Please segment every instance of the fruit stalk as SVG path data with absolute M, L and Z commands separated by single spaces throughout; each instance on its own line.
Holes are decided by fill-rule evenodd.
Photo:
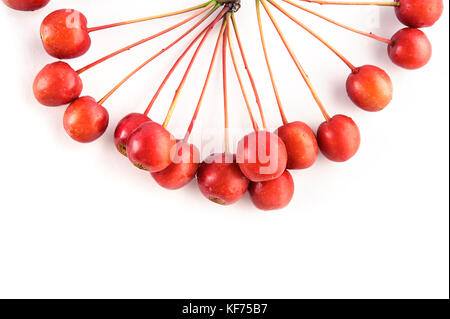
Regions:
M 210 16 L 212 15 L 216 8 L 214 8 L 206 15 L 192 27 L 177 39 L 166 47 L 150 58 L 143 63 L 129 74 L 121 81 L 110 91 L 97 103 L 102 104 L 110 97 L 125 83 L 133 76 L 151 62 L 158 57 L 164 53 L 184 38 L 191 33 L 200 25 Z
M 229 31 L 229 14 L 227 14 L 225 24 L 226 22 L 226 27 L 223 35 L 222 50 L 222 64 L 223 86 L 224 110 L 224 125 L 225 147 L 225 152 L 228 154 L 230 151 L 230 146 L 229 123 L 228 97 L 227 74 L 227 47 Z
M 96 27 L 88 28 L 89 33 L 116 27 L 143 22 L 153 20 L 169 17 L 186 13 L 190 12 L 207 7 L 207 6 L 216 5 L 216 0 L 212 0 L 205 3 L 189 8 L 173 12 L 157 15 L 143 18 L 126 21 Z
M 257 17 L 260 36 L 261 41 L 264 55 L 266 64 L 270 77 L 273 89 L 276 99 L 279 110 L 283 123 L 284 124 L 288 123 L 282 104 L 281 100 L 276 83 L 272 69 L 267 49 L 261 17 L 260 2 L 259 0 L 256 0 Z
M 308 9 L 289 0 L 281 0 L 297 8 L 316 16 L 320 18 L 337 26 L 352 32 L 371 38 L 388 44 L 391 44 L 391 40 L 374 34 L 372 33 L 364 32 L 351 27 L 347 26 L 336 21 L 326 17 L 312 10 Z
M 201 37 L 205 34 L 209 34 L 219 20 L 223 18 L 223 17 L 230 8 L 223 8 L 222 10 L 210 25 L 208 26 L 202 31 L 197 36 L 189 45 L 180 56 L 169 71 L 168 73 L 157 90 L 144 113 L 146 116 L 150 112 L 159 95 L 169 79 L 177 67 L 190 50 Z M 169 114 L 173 113 L 176 103 L 173 103 L 169 110 Z M 214 8 L 215 10 L 221 5 L 217 4 Z M 170 119 L 170 117 L 167 121 L 167 124 Z
M 257 89 L 253 76 L 249 67 L 247 61 L 245 53 L 240 36 L 240 35 L 236 20 L 233 13 L 231 15 L 231 20 L 233 24 L 233 28 L 240 52 L 241 57 L 243 61 L 249 79 L 255 96 L 261 118 L 262 123 L 265 130 L 267 130 L 267 123 L 264 114 L 260 98 Z
M 206 78 L 200 97 L 196 108 L 190 124 L 184 138 L 184 142 L 187 142 L 191 134 L 197 118 L 204 98 L 206 91 L 210 81 L 211 76 L 214 66 L 218 53 L 220 45 L 221 44 L 225 29 L 227 25 L 227 21 L 224 19 L 221 29 L 216 43 L 211 61 Z M 230 9 L 226 8 L 228 12 L 228 10 Z
M 353 72 L 355 72 L 357 68 L 347 59 L 338 51 L 333 47 L 326 41 L 324 39 L 314 32 L 308 27 L 294 17 L 290 14 L 284 9 L 272 0 L 268 0 L 268 2 L 285 15 L 295 23 L 301 27 L 308 32 L 322 43 L 327 47 L 343 61 L 352 71 Z
M 253 115 L 245 88 L 242 79 L 237 63 L 235 55 L 233 46 L 231 40 L 231 31 L 230 27 L 227 27 L 227 31 L 228 33 L 227 37 L 228 41 L 228 46 L 232 60 L 234 69 L 241 89 L 242 93 L 247 109 L 253 128 L 255 132 L 259 131 L 259 128 L 257 123 Z M 229 26 L 230 24 L 230 15 L 227 16 L 227 22 Z
M 290 47 L 279 26 L 270 11 L 265 0 L 257 0 L 258 3 L 261 2 L 271 21 L 280 37 L 288 52 L 308 87 L 313 97 L 321 111 L 327 122 L 331 120 L 331 118 L 327 112 L 323 104 L 315 90 L 308 76 L 296 57 L 294 53 Z
M 305 2 L 318 4 L 323 5 L 365 5 L 386 6 L 392 6 L 394 7 L 399 6 L 399 2 L 374 2 L 354 1 L 350 2 L 336 1 L 331 1 L 311 0 L 298 0 Z
M 212 28 L 208 28 L 200 42 L 192 57 L 188 66 L 178 87 L 175 92 L 175 94 L 163 124 L 163 127 L 167 127 L 169 123 L 174 111 L 177 104 L 183 88 L 186 82 L 192 68 L 195 62 L 200 51 L 208 37 L 210 33 L 213 29 Z M 213 28 L 216 25 L 214 24 Z M 221 19 L 217 20 L 218 21 Z
M 163 35 L 178 28 L 179 27 L 189 22 L 202 14 L 206 11 L 213 6 L 212 2 L 211 4 L 207 6 L 201 10 L 190 17 L 160 32 L 149 37 L 145 38 L 130 45 L 124 47 L 84 67 L 78 70 L 77 73 L 80 74 L 94 67 L 99 64 L 108 60 L 111 58 L 140 45 Z

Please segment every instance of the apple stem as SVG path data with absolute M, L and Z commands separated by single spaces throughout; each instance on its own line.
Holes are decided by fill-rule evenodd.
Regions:
M 239 31 L 236 20 L 233 13 L 231 15 L 231 20 L 233 24 L 233 27 L 235 35 L 238 45 L 241 57 L 243 62 L 254 93 L 258 107 L 262 123 L 264 130 L 268 129 L 266 120 L 264 114 L 261 102 L 255 82 L 252 74 L 247 62 L 246 56 L 243 47 Z
M 159 95 L 175 70 L 187 54 L 191 49 L 198 41 L 203 36 L 210 33 L 219 20 L 221 19 L 228 9 L 224 8 L 214 20 L 213 22 L 200 32 L 197 36 L 188 46 L 179 57 L 167 74 L 160 85 L 157 90 L 144 113 L 144 115 L 148 115 Z M 177 96 L 182 92 L 179 90 L 177 90 L 176 94 L 168 113 L 168 117 L 165 122 L 169 123 L 171 115 L 172 115 L 178 99 Z M 220 5 L 218 4 L 213 8 L 214 12 Z M 191 66 L 189 66 L 188 69 L 189 71 Z M 184 83 L 182 82 L 181 88 Z M 187 77 L 187 74 L 184 75 Z M 193 63 L 193 61 L 190 62 Z
M 264 54 L 265 60 L 270 77 L 273 89 L 276 99 L 280 114 L 284 125 L 289 124 L 285 114 L 275 79 L 270 62 L 265 39 L 263 27 L 261 18 L 260 1 L 256 0 L 256 5 L 258 25 L 259 29 L 260 37 Z
M 153 20 L 169 17 L 186 13 L 190 12 L 216 4 L 216 0 L 212 0 L 205 3 L 189 8 L 178 11 L 162 14 L 143 18 L 126 21 L 96 27 L 88 28 L 89 33 L 116 27 L 121 26 L 137 23 Z
M 174 112 L 175 108 L 177 104 L 183 88 L 186 82 L 192 68 L 200 51 L 204 44 L 210 33 L 214 29 L 208 28 L 203 32 L 199 36 L 204 35 L 200 42 L 191 59 L 189 64 L 179 85 L 175 92 L 175 94 L 163 124 L 163 127 L 167 127 Z M 213 28 L 216 25 L 214 24 Z
M 181 26 L 189 22 L 202 14 L 210 8 L 211 8 L 213 4 L 210 4 L 192 16 L 186 19 L 181 22 L 170 27 L 156 34 L 146 38 L 127 46 L 108 55 L 76 71 L 79 75 L 80 74 L 94 67 L 99 64 L 108 60 L 111 58 L 131 49 L 142 44 L 154 39 L 171 31 L 176 29 Z
M 322 43 L 327 47 L 335 54 L 350 68 L 352 72 L 354 72 L 358 69 L 347 59 L 338 51 L 333 47 L 330 44 L 317 34 L 290 14 L 284 9 L 272 0 L 268 0 L 269 3 L 285 15 L 295 23 L 301 27 L 308 32 Z
M 97 103 L 102 104 L 122 86 L 126 82 L 134 75 L 152 61 L 164 53 L 184 38 L 191 33 L 204 22 L 207 18 L 211 16 L 216 9 L 214 8 L 192 27 L 173 42 L 153 56 L 147 60 L 137 68 L 128 75 L 121 81 L 109 92 Z
M 327 122 L 331 119 L 318 95 L 313 86 L 308 76 L 293 52 L 279 26 L 270 11 L 265 0 L 257 0 L 257 7 L 259 7 L 259 2 L 261 2 L 271 21 L 280 37 L 288 52 L 308 87 L 313 97 L 321 111 Z
M 224 124 L 225 146 L 225 151 L 227 154 L 230 153 L 230 145 L 229 122 L 228 98 L 227 74 L 227 44 L 229 32 L 229 13 L 226 16 L 226 28 L 223 36 L 222 51 L 222 58 L 223 80 L 223 87 L 224 109 Z
M 298 0 L 305 2 L 318 4 L 323 5 L 365 5 L 386 6 L 391 6 L 396 7 L 400 5 L 400 3 L 398 2 L 369 2 L 355 1 L 351 2 L 333 1 L 310 0 Z
M 236 59 L 233 46 L 231 40 L 231 32 L 230 27 L 227 27 L 227 33 L 228 45 L 233 64 L 234 68 L 242 93 L 247 109 L 251 122 L 255 131 L 255 132 L 259 131 L 259 128 L 257 123 L 253 115 L 250 105 L 240 73 L 236 60 Z M 228 15 L 227 18 L 227 22 L 230 26 L 230 15 Z
M 206 91 L 210 81 L 211 76 L 214 66 L 222 40 L 227 23 L 227 20 L 224 20 L 217 40 L 211 61 L 208 71 L 207 75 L 202 91 L 196 108 L 190 124 L 184 138 L 184 142 L 188 141 L 191 134 L 197 118 L 204 98 Z M 227 11 L 229 11 L 229 7 L 226 7 Z
M 391 44 L 392 42 L 391 40 L 368 32 L 364 32 L 348 26 L 342 24 L 336 21 L 326 17 L 316 12 L 306 8 L 289 0 L 281 0 L 297 8 L 316 16 L 320 18 L 337 26 L 352 32 L 371 38 L 384 43 Z

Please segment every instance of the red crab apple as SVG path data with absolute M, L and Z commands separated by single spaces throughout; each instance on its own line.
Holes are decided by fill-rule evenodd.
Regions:
M 129 160 L 137 167 L 141 169 L 150 171 L 152 173 L 161 171 L 167 168 L 172 162 L 172 152 L 176 144 L 176 140 L 174 138 L 164 127 L 157 123 L 153 122 L 147 122 L 142 124 L 131 133 L 128 139 L 126 147 Z
M 200 161 L 200 153 L 197 147 L 183 141 L 178 141 L 175 149 L 175 153 L 172 157 L 172 163 L 165 169 L 159 172 L 151 173 L 156 182 L 161 186 L 167 189 L 172 190 L 180 189 L 190 183 L 194 178 L 198 169 Z
M 49 3 L 50 0 L 3 0 L 4 3 L 9 7 L 16 10 L 25 11 L 32 11 L 37 10 L 45 6 Z
M 249 185 L 249 181 L 242 173 L 236 161 L 236 156 L 232 154 L 212 154 L 201 164 L 198 170 L 197 177 L 198 185 L 200 190 L 205 197 L 214 202 L 221 205 L 232 205 L 241 199 L 247 191 Z
M 319 147 L 323 154 L 329 159 L 336 162 L 345 162 L 354 156 L 357 152 L 360 146 L 360 141 L 361 141 L 359 128 L 351 118 L 343 115 L 336 115 L 328 121 L 321 124 L 318 130 L 317 136 Z
M 429 27 L 439 20 L 442 14 L 444 9 L 443 0 L 395 0 L 400 3 L 395 9 L 396 14 L 399 20 L 404 24 L 410 27 L 417 28 Z
M 106 109 L 101 105 L 96 102 L 96 100 L 91 97 L 85 96 L 78 99 L 71 103 L 65 112 L 63 120 L 64 127 L 69 136 L 75 140 L 82 143 L 87 143 L 92 142 L 104 134 L 109 124 L 109 115 Z
M 432 47 L 431 43 L 425 34 L 425 33 L 420 30 L 413 28 L 404 28 L 396 33 L 392 38 L 388 48 L 388 53 L 392 61 L 399 66 L 408 69 L 417 69 L 426 65 L 432 57 Z
M 61 59 L 67 59 L 79 57 L 90 49 L 91 41 L 87 26 L 87 18 L 81 13 L 72 9 L 62 9 L 53 12 L 46 17 L 42 22 L 40 30 L 42 42 L 47 53 L 56 58 Z
M 256 207 L 262 210 L 278 210 L 284 208 L 289 204 L 293 197 L 295 189 L 293 178 L 289 172 L 285 171 L 281 176 L 273 180 L 264 182 L 252 182 L 249 187 L 249 191 L 252 201 Z
M 265 131 L 257 131 L 245 136 L 238 144 L 237 161 L 242 172 L 249 180 L 256 182 L 272 180 L 279 177 L 285 171 L 287 163 L 287 151 L 284 142 L 275 134 Z
M 391 101 L 393 96 L 393 84 L 388 74 L 378 67 L 370 65 L 365 65 L 354 70 L 350 75 L 347 80 L 346 86 L 349 97 L 357 106 L 366 111 L 375 112 L 383 110 Z
M 305 123 L 298 121 L 281 126 L 275 133 L 279 136 L 286 146 L 288 158 L 287 163 L 287 169 L 305 169 L 311 167 L 315 162 L 318 156 L 319 149 L 316 137 L 312 129 Z
M 67 63 L 59 61 L 47 65 L 39 72 L 34 81 L 33 86 L 33 91 L 36 99 L 42 104 L 46 106 L 58 106 L 70 103 L 80 96 L 83 88 L 83 83 L 77 72 L 72 69 Z
M 118 151 L 125 156 L 127 156 L 127 150 L 126 145 L 129 137 L 132 132 L 133 131 L 142 124 L 151 121 L 149 117 L 144 114 L 140 113 L 131 113 L 124 117 L 118 124 L 115 130 L 114 137 L 115 144 Z

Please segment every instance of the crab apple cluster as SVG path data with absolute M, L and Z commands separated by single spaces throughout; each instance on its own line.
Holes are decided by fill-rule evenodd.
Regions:
M 282 0 L 282 1 L 344 29 L 386 43 L 388 54 L 393 63 L 406 69 L 417 69 L 423 67 L 430 61 L 432 53 L 432 46 L 427 36 L 419 28 L 432 26 L 440 17 L 443 11 L 443 0 L 424 1 L 420 0 L 397 0 L 393 2 L 364 2 L 344 3 L 346 2 L 302 0 L 306 2 L 317 3 L 323 5 L 337 5 L 341 4 L 351 5 L 368 4 L 394 7 L 399 20 L 404 23 L 407 27 L 398 31 L 389 39 L 378 36 L 372 33 L 364 32 L 342 24 L 290 0 Z M 287 45 L 286 41 L 268 6 L 270 4 L 299 26 L 308 32 L 325 45 L 335 54 L 352 70 L 348 78 L 346 84 L 347 93 L 352 102 L 361 109 L 370 112 L 377 112 L 387 108 L 393 97 L 393 84 L 388 74 L 377 66 L 367 65 L 356 67 L 338 51 L 312 30 L 296 18 L 274 0 L 258 0 L 257 3 L 261 3 L 281 37 L 282 41 Z M 302 67 L 295 61 L 299 70 Z M 287 46 L 289 52 L 293 57 L 293 53 Z M 301 70 L 302 74 L 305 78 L 306 73 Z
M 195 177 L 199 165 L 200 153 L 197 147 L 182 140 L 176 140 L 164 127 L 150 119 L 147 115 L 140 113 L 131 113 L 126 116 L 120 121 L 116 127 L 114 135 L 115 144 L 118 151 L 123 155 L 128 157 L 132 164 L 141 169 L 150 172 L 155 181 L 161 186 L 167 189 L 172 190 L 180 189 L 190 183 Z
M 265 131 L 257 131 L 246 136 L 238 143 L 238 154 L 224 153 L 212 154 L 203 161 L 198 170 L 197 180 L 200 191 L 206 198 L 215 203 L 226 206 L 238 202 L 248 191 L 253 202 L 257 208 L 264 210 L 277 210 L 286 207 L 292 199 L 294 191 L 294 184 L 291 176 L 286 169 L 287 157 L 286 147 L 279 137 L 272 133 Z M 290 182 L 286 182 L 286 175 L 290 178 Z
M 72 69 L 69 64 L 59 61 L 47 65 L 37 75 L 33 83 L 33 92 L 35 97 L 43 106 L 54 107 L 70 104 L 65 111 L 63 121 L 63 126 L 69 136 L 76 141 L 83 143 L 89 143 L 94 141 L 104 134 L 109 124 L 109 113 L 102 105 L 93 98 L 88 96 L 80 97 L 83 89 L 83 83 L 78 73 Z
M 48 4 L 50 0 L 2 0 L 7 6 L 13 9 L 23 11 L 34 11 L 42 8 Z
M 319 141 L 309 126 L 301 122 L 293 122 L 281 127 L 274 134 L 267 131 L 256 131 L 242 138 L 237 147 L 237 155 L 228 152 L 211 154 L 200 163 L 200 153 L 197 147 L 183 140 L 176 140 L 163 126 L 150 120 L 147 116 L 137 113 L 132 113 L 123 118 L 118 124 L 114 135 L 117 149 L 121 154 L 126 155 L 133 165 L 143 170 L 148 171 L 159 185 L 172 191 L 188 185 L 196 176 L 199 189 L 206 198 L 215 203 L 225 206 L 235 204 L 248 192 L 255 206 L 262 210 L 277 210 L 286 207 L 294 196 L 294 181 L 288 169 L 305 169 L 312 166 L 318 157 L 319 147 L 330 160 L 343 162 L 351 158 L 358 151 L 360 139 L 359 131 L 356 125 L 350 118 L 343 116 L 334 116 L 327 125 L 323 124 L 318 132 Z
M 238 156 L 239 166 L 242 172 L 251 182 L 249 185 L 249 193 L 253 203 L 258 208 L 262 210 L 277 210 L 286 207 L 292 199 L 294 194 L 294 182 L 288 170 L 288 160 L 291 164 L 303 160 L 304 156 L 303 154 L 292 152 L 288 155 L 287 147 L 281 138 L 276 134 L 264 131 L 257 131 L 246 136 L 238 143 Z M 286 141 L 290 142 L 290 146 L 294 148 L 297 146 L 307 149 L 309 145 L 304 145 L 304 140 L 299 139 L 288 133 Z M 288 128 L 284 131 L 289 131 L 291 126 L 287 126 Z
M 78 73 L 66 62 L 59 61 L 46 65 L 37 75 L 33 83 L 33 92 L 35 97 L 43 106 L 54 107 L 70 104 L 65 111 L 63 121 L 63 126 L 70 137 L 79 142 L 84 143 L 89 143 L 94 141 L 104 134 L 108 126 L 109 120 L 109 115 L 107 110 L 93 98 L 88 96 L 80 97 L 83 89 L 83 83 Z
M 130 113 L 119 122 L 115 130 L 114 135 L 114 139 L 116 147 L 119 152 L 125 156 L 128 156 L 127 151 L 127 144 L 128 138 L 133 131 L 142 124 L 146 123 L 151 121 L 149 117 L 144 114 L 140 113 Z
M 172 190 L 180 189 L 188 184 L 195 178 L 199 165 L 200 153 L 197 147 L 182 140 L 175 140 L 172 134 L 161 125 L 151 120 L 147 115 L 139 113 L 131 113 L 123 118 L 118 124 L 114 134 L 115 144 L 118 151 L 123 155 L 127 156 L 131 163 L 138 168 L 149 172 L 156 182 L 161 186 L 167 189 Z
M 430 61 L 432 54 L 432 45 L 425 33 L 418 29 L 432 26 L 439 20 L 443 13 L 444 7 L 443 0 L 396 0 L 395 12 L 400 22 L 408 27 L 400 30 L 392 37 L 388 46 L 388 54 L 393 63 L 401 67 L 408 69 L 418 69 L 424 66 Z
M 272 133 L 268 128 L 257 86 L 246 57 L 235 14 L 241 6 L 240 0 L 210 0 L 205 3 L 179 11 L 89 28 L 86 16 L 74 9 L 63 9 L 52 12 L 44 18 L 40 30 L 43 47 L 48 54 L 60 60 L 46 65 L 36 76 L 33 83 L 33 92 L 37 102 L 49 107 L 68 105 L 63 116 L 63 128 L 72 139 L 81 143 L 92 143 L 104 134 L 109 124 L 109 114 L 103 103 L 137 72 L 196 30 L 219 9 L 219 12 L 211 22 L 198 33 L 175 62 L 153 97 L 144 113 L 132 112 L 121 119 L 115 127 L 114 142 L 116 148 L 131 164 L 150 175 L 162 188 L 177 190 L 196 180 L 201 194 L 210 201 L 225 206 L 236 204 L 247 192 L 257 209 L 269 211 L 285 208 L 294 197 L 295 185 L 290 171 L 310 169 L 321 154 L 332 162 L 346 162 L 353 158 L 360 148 L 361 136 L 359 128 L 352 118 L 341 114 L 330 116 L 302 66 L 299 62 L 271 11 L 272 6 L 321 42 L 344 62 L 351 70 L 346 82 L 347 95 L 356 106 L 368 112 L 378 112 L 389 106 L 394 94 L 392 80 L 386 72 L 377 66 L 368 64 L 356 67 L 337 50 L 280 5 L 281 1 L 345 29 L 387 44 L 389 56 L 393 63 L 405 69 L 419 69 L 431 60 L 432 45 L 421 28 L 433 26 L 443 13 L 443 0 L 394 0 L 382 3 L 355 2 L 346 4 L 371 4 L 394 8 L 398 18 L 406 27 L 400 30 L 390 39 L 357 30 L 330 19 L 291 0 L 256 0 L 256 8 L 262 48 L 283 124 Z M 261 6 L 266 13 L 307 86 L 325 119 L 316 132 L 307 124 L 301 121 L 288 122 L 271 65 L 261 17 Z M 178 38 L 131 72 L 100 100 L 82 94 L 83 88 L 82 73 L 120 54 L 187 24 L 197 18 L 201 19 Z M 220 47 L 222 47 L 222 63 L 225 128 L 225 152 L 211 154 L 202 160 L 199 148 L 189 142 Z M 111 28 L 194 12 L 188 18 L 166 29 L 111 53 L 77 70 L 62 60 L 76 58 L 86 53 L 91 45 L 90 33 Z M 176 139 L 167 128 L 182 90 L 201 49 L 218 22 L 222 23 L 202 93 L 184 139 Z M 228 55 L 232 58 L 234 69 L 254 131 L 240 139 L 236 146 L 236 153 L 230 152 L 228 106 L 227 65 Z M 164 123 L 160 124 L 150 118 L 149 113 L 162 90 L 181 62 L 195 45 L 197 46 L 171 104 Z M 240 55 L 257 103 L 262 126 L 255 119 L 240 73 L 233 45 L 233 38 L 237 41 Z M 50 0 L 2 0 L 6 5 L 14 9 L 28 11 L 36 10 L 46 5 Z M 306 2 L 333 5 L 343 4 L 335 1 L 299 0 Z

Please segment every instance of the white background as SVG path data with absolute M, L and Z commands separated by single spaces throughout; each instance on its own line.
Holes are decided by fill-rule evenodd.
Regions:
M 385 45 L 336 28 L 295 8 L 286 8 L 325 37 L 356 65 L 374 64 L 386 69 L 395 84 L 395 99 L 388 109 L 378 114 L 365 113 L 351 104 L 343 88 L 349 69 L 308 34 L 277 14 L 286 34 L 331 114 L 342 113 L 352 116 L 362 129 L 362 146 L 357 156 L 346 164 L 334 164 L 321 157 L 311 170 L 295 172 L 296 194 L 289 208 L 278 212 L 263 213 L 253 208 L 248 196 L 234 207 L 219 207 L 203 198 L 194 183 L 181 191 L 171 192 L 159 188 L 148 174 L 138 171 L 113 148 L 112 137 L 115 124 L 124 115 L 132 111 L 143 111 L 168 68 L 184 46 L 178 46 L 140 73 L 105 104 L 111 114 L 111 126 L 103 138 L 90 145 L 77 144 L 67 137 L 62 127 L 63 108 L 44 108 L 33 99 L 31 87 L 34 76 L 45 64 L 54 61 L 43 51 L 39 37 L 39 23 L 47 13 L 63 7 L 73 7 L 85 13 L 92 26 L 174 10 L 197 4 L 200 0 L 143 1 L 103 0 L 90 1 L 53 0 L 47 8 L 33 13 L 14 12 L 0 5 L 0 26 L 2 37 L 0 64 L 2 155 L 0 159 L 1 202 L 0 215 L 0 297 L 217 298 L 448 298 L 448 245 L 449 83 L 448 2 L 444 17 L 432 28 L 425 30 L 434 45 L 434 56 L 429 65 L 419 71 L 407 71 L 394 66 L 387 57 Z M 289 120 L 304 120 L 316 129 L 323 119 L 269 23 L 264 19 L 273 63 Z M 181 33 L 177 31 L 84 73 L 85 93 L 99 99 L 128 72 Z M 264 68 L 255 18 L 253 1 L 244 0 L 238 19 L 271 127 L 276 128 L 280 123 L 267 74 Z M 92 34 L 93 45 L 87 55 L 70 62 L 76 69 L 116 49 L 149 35 L 180 19 L 172 18 Z M 328 7 L 304 4 L 342 22 L 389 37 L 401 27 L 391 8 Z M 212 37 L 197 63 L 169 129 L 184 132 L 198 97 L 214 41 Z M 222 125 L 220 75 L 217 71 L 214 76 L 197 129 L 209 136 L 219 132 Z M 234 126 L 250 131 L 238 87 L 232 83 L 231 114 Z M 184 69 L 184 63 L 158 101 L 151 116 L 159 121 L 163 119 L 175 87 Z

